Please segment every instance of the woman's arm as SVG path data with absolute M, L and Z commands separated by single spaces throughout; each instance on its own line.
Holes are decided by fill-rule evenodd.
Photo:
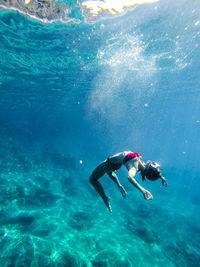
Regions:
M 145 189 L 141 186 L 140 185 L 135 179 L 134 177 L 136 174 L 136 170 L 133 166 L 133 168 L 129 169 L 128 174 L 128 178 L 131 184 L 135 186 L 137 189 L 143 193 L 145 199 L 148 200 L 152 199 L 153 197 L 149 191 Z

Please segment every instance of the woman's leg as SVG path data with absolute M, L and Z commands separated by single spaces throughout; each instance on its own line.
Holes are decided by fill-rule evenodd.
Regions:
M 111 171 L 113 172 L 109 172 L 107 173 L 110 178 L 115 182 L 120 190 L 121 193 L 124 199 L 126 197 L 127 193 L 123 186 L 121 185 L 117 176 L 115 172 Z
M 105 204 L 109 210 L 111 213 L 112 211 L 112 209 L 109 202 L 110 198 L 106 196 L 104 190 L 102 186 L 98 180 L 100 178 L 109 170 L 109 167 L 107 161 L 105 161 L 99 165 L 93 172 L 91 175 L 89 180 L 92 185 L 102 198 Z

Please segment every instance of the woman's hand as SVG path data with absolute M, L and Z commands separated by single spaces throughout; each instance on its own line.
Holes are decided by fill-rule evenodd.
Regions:
M 143 193 L 145 199 L 148 200 L 153 199 L 153 197 L 151 193 L 147 190 L 144 190 Z
M 168 185 L 165 178 L 163 176 L 161 177 L 162 181 L 162 185 L 166 187 Z

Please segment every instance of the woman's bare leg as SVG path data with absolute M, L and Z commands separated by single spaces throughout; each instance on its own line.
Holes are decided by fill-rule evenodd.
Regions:
M 105 204 L 109 210 L 111 213 L 112 211 L 112 210 L 111 206 L 109 202 L 110 198 L 106 196 L 104 190 L 102 186 L 98 180 L 100 178 L 106 173 L 109 169 L 108 163 L 105 161 L 99 165 L 93 172 L 91 175 L 89 180 L 91 184 L 92 184 L 95 189 L 99 194 L 103 200 Z
M 121 193 L 124 199 L 126 197 L 127 193 L 123 186 L 121 185 L 117 176 L 115 172 L 109 172 L 107 173 L 111 179 L 115 182 L 120 190 Z

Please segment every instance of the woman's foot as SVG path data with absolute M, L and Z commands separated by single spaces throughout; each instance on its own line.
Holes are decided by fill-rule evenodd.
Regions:
M 112 208 L 110 204 L 110 197 L 106 197 L 106 199 L 104 201 L 106 205 L 110 212 L 112 212 Z
M 119 187 L 121 193 L 124 199 L 125 198 L 126 198 L 127 193 L 123 186 L 121 184 Z

